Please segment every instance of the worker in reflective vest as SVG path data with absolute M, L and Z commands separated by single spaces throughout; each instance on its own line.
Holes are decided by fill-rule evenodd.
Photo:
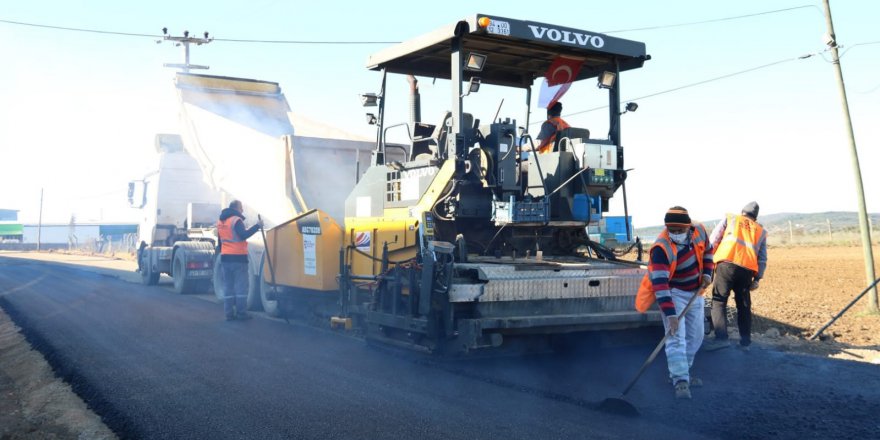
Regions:
M 676 398 L 691 399 L 690 386 L 702 386 L 702 380 L 690 376 L 690 369 L 703 340 L 704 332 L 704 301 L 702 295 L 695 294 L 710 284 L 714 264 L 706 230 L 702 224 L 693 224 L 686 209 L 676 206 L 669 209 L 664 218 L 665 228 L 657 238 L 651 248 L 648 270 L 636 297 L 636 309 L 645 313 L 655 300 L 660 309 L 665 330 L 670 336 L 665 339 L 665 350 L 670 379 L 674 387 Z M 678 314 L 682 313 L 693 296 L 695 300 L 680 320 Z
M 243 209 L 240 201 L 234 199 L 227 208 L 222 210 L 217 225 L 220 251 L 221 269 L 224 291 L 224 310 L 227 321 L 238 319 L 243 320 L 250 319 L 250 315 L 246 311 L 246 299 L 248 288 L 248 260 L 247 239 L 262 227 L 261 221 L 246 230 L 244 223 Z
M 571 127 L 568 123 L 561 118 L 562 107 L 562 103 L 558 101 L 547 109 L 547 120 L 542 124 L 541 129 L 537 137 L 540 142 L 537 151 L 542 154 L 553 151 L 554 144 L 557 138 L 557 134 L 562 130 Z
M 727 326 L 727 303 L 731 289 L 734 293 L 737 312 L 737 323 L 740 335 L 739 347 L 747 350 L 751 343 L 751 308 L 750 291 L 758 289 L 760 280 L 764 274 L 767 261 L 766 230 L 756 221 L 760 206 L 755 202 L 749 202 L 742 210 L 740 215 L 728 214 L 713 230 L 710 239 L 715 249 L 714 260 L 717 264 L 714 282 L 711 313 L 715 336 L 712 348 L 721 348 L 729 346 Z

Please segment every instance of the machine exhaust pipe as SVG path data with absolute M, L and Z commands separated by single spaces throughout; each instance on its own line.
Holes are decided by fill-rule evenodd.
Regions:
M 407 80 L 410 86 L 409 105 L 410 103 L 409 122 L 409 128 L 411 131 L 410 136 L 415 137 L 415 123 L 421 121 L 420 100 L 420 95 L 418 89 L 418 81 L 414 75 L 408 75 Z

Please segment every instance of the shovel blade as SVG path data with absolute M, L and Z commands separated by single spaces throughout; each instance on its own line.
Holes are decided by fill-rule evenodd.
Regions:
M 622 398 L 607 398 L 599 404 L 598 409 L 601 411 L 625 416 L 634 417 L 640 415 L 639 411 L 631 404 Z

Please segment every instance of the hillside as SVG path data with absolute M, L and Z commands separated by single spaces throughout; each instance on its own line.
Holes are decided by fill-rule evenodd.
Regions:
M 857 212 L 850 212 L 830 211 L 815 213 L 778 213 L 759 216 L 759 221 L 765 228 L 771 236 L 830 236 L 839 235 L 843 233 L 858 234 L 859 228 Z M 635 234 L 645 241 L 652 241 L 662 229 L 664 225 L 656 225 L 648 227 L 635 229 Z M 880 213 L 870 213 L 869 218 L 872 223 L 872 241 L 880 240 Z M 710 231 L 721 219 L 713 219 L 702 222 Z

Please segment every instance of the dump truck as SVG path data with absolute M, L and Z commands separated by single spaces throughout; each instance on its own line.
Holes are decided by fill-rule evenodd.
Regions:
M 220 192 L 210 187 L 203 179 L 201 166 L 183 149 L 181 137 L 177 134 L 156 134 L 154 144 L 158 158 L 158 168 L 137 180 L 130 181 L 128 185 L 128 202 L 131 207 L 140 209 L 142 215 L 139 221 L 137 254 L 138 270 L 144 285 L 156 285 L 163 273 L 172 277 L 175 291 L 182 294 L 209 291 L 213 283 L 214 250 L 216 234 L 213 230 L 221 200 Z
M 382 76 L 378 93 L 363 93 L 362 103 L 378 108 L 366 118 L 376 126 L 376 143 L 369 165 L 343 200 L 344 217 L 336 217 L 331 200 L 324 200 L 269 230 L 267 246 L 259 271 L 261 295 L 276 303 L 278 314 L 323 314 L 333 326 L 359 331 L 367 340 L 433 353 L 458 354 L 503 348 L 518 341 L 540 341 L 575 332 L 623 330 L 656 326 L 661 320 L 656 310 L 643 315 L 634 310 L 634 297 L 646 267 L 620 259 L 590 238 L 586 227 L 597 222 L 627 178 L 621 136 L 620 75 L 649 61 L 645 44 L 570 27 L 478 14 L 370 55 L 366 67 Z M 597 79 L 599 86 L 586 86 L 607 101 L 607 136 L 589 132 L 588 127 L 573 127 L 559 132 L 551 152 L 537 154 L 529 117 L 533 91 L 541 78 L 554 77 L 551 67 L 565 66 L 566 80 L 573 88 Z M 413 99 L 418 78 L 431 80 L 435 88 L 449 86 L 438 108 L 439 120 L 421 121 L 421 99 Z M 410 80 L 410 121 L 388 115 L 390 83 Z M 523 121 L 503 114 L 501 105 L 479 105 L 484 89 L 511 102 L 526 102 Z M 407 130 L 403 145 L 390 143 L 389 134 L 395 130 Z M 317 182 L 299 181 L 300 186 L 321 185 Z M 577 101 L 566 101 L 568 108 L 578 108 Z
M 216 223 L 220 210 L 234 199 L 242 200 L 249 223 L 261 216 L 267 226 L 279 224 L 308 209 L 309 204 L 323 199 L 341 208 L 332 214 L 341 216 L 344 194 L 332 189 L 335 184 L 349 189 L 356 182 L 358 170 L 365 169 L 374 148 L 373 142 L 292 112 L 279 83 L 246 78 L 181 73 L 174 76 L 180 112 L 180 133 L 156 135 L 155 146 L 159 161 L 157 169 L 142 178 L 129 183 L 129 203 L 143 212 L 139 229 L 138 268 L 145 285 L 157 284 L 161 273 L 171 276 L 175 290 L 180 293 L 206 293 L 212 289 L 220 300 L 224 295 L 218 269 Z M 276 303 L 260 297 L 258 276 L 264 246 L 258 233 L 249 242 L 251 284 L 247 305 L 254 311 L 263 308 L 274 315 Z M 300 189 L 296 181 L 319 181 L 323 171 L 319 168 L 298 166 L 300 162 L 325 165 L 338 171 L 339 176 L 332 182 Z

